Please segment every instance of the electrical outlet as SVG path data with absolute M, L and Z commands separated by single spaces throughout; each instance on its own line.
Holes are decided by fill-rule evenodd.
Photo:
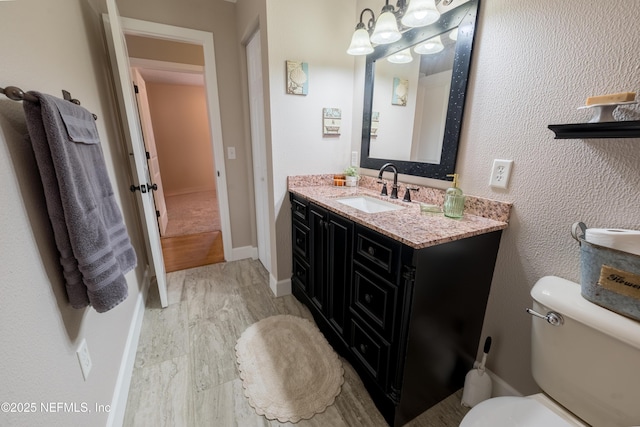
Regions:
M 229 147 L 227 148 L 228 154 L 228 159 L 236 159 L 236 152 L 235 147 Z
M 513 164 L 513 160 L 494 159 L 491 174 L 489 185 L 493 187 L 506 189 L 509 181 L 511 169 Z
M 357 166 L 358 164 L 358 152 L 356 151 L 352 151 L 351 156 L 351 166 Z
M 79 346 L 77 350 L 77 355 L 83 375 L 85 381 L 87 380 L 92 367 L 92 363 L 88 349 L 87 344 L 85 339 L 83 339 Z

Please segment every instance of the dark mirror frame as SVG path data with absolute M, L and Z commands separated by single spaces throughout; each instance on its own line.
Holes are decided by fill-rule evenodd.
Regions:
M 377 170 L 389 161 L 395 164 L 399 173 L 436 179 L 451 180 L 445 176 L 454 173 L 455 169 L 459 141 L 468 81 L 474 37 L 480 0 L 471 0 L 441 15 L 439 21 L 426 27 L 410 29 L 404 33 L 400 41 L 390 44 L 377 46 L 372 54 L 367 55 L 365 77 L 363 120 L 360 167 Z M 452 78 L 440 164 L 436 164 L 390 159 L 373 158 L 369 157 L 371 121 L 376 60 L 380 59 L 440 34 L 446 33 L 456 27 L 459 27 L 454 60 Z

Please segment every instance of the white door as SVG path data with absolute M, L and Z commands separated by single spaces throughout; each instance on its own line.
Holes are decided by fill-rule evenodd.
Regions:
M 266 269 L 271 272 L 269 225 L 268 195 L 265 137 L 264 122 L 264 109 L 261 52 L 260 35 L 258 30 L 251 38 L 246 47 L 248 86 L 250 114 L 252 150 L 254 178 L 254 186 L 256 213 L 256 223 L 258 254 L 259 259 Z
M 146 155 L 147 163 L 152 182 L 157 188 L 152 192 L 155 205 L 158 225 L 161 237 L 165 235 L 168 221 L 168 217 L 163 188 L 156 146 L 148 100 L 145 81 L 137 68 L 131 68 L 136 97 L 143 138 L 146 151 Z
M 142 191 L 135 193 L 141 197 L 140 208 L 148 255 L 150 264 L 155 274 L 162 307 L 168 306 L 166 276 L 154 204 L 151 194 L 146 189 L 146 185 L 151 182 L 146 160 L 146 151 L 144 146 L 130 71 L 124 36 L 115 0 L 107 0 L 108 17 L 104 17 L 105 30 L 116 87 L 123 127 L 123 133 L 126 140 L 132 165 L 133 176 Z

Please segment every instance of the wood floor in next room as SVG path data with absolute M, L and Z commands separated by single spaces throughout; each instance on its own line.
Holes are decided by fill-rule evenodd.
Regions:
M 145 313 L 127 406 L 124 425 L 130 427 L 265 426 L 294 425 L 270 421 L 254 412 L 243 395 L 241 382 L 236 365 L 234 347 L 237 339 L 248 326 L 261 319 L 278 314 L 290 314 L 312 319 L 310 312 L 291 295 L 278 298 L 273 297 L 268 286 L 268 274 L 258 261 L 242 260 L 168 273 L 169 307 L 160 309 L 156 288 L 152 285 Z M 295 425 L 302 427 L 314 426 L 323 427 L 386 426 L 384 420 L 374 405 L 352 367 L 344 359 L 345 379 L 341 393 L 327 410 Z M 457 427 L 466 411 L 460 404 L 461 393 L 458 392 L 409 423 L 409 427 Z
M 212 190 L 169 196 L 165 198 L 167 208 L 168 224 L 166 230 L 161 239 L 164 263 L 166 271 L 169 272 L 216 263 L 224 261 L 224 257 L 219 208 L 216 192 Z

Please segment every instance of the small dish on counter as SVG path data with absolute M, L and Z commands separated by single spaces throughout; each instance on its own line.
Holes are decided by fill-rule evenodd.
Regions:
M 419 202 L 421 214 L 426 215 L 436 215 L 441 214 L 443 213 L 442 208 L 438 205 L 430 204 L 422 202 Z

